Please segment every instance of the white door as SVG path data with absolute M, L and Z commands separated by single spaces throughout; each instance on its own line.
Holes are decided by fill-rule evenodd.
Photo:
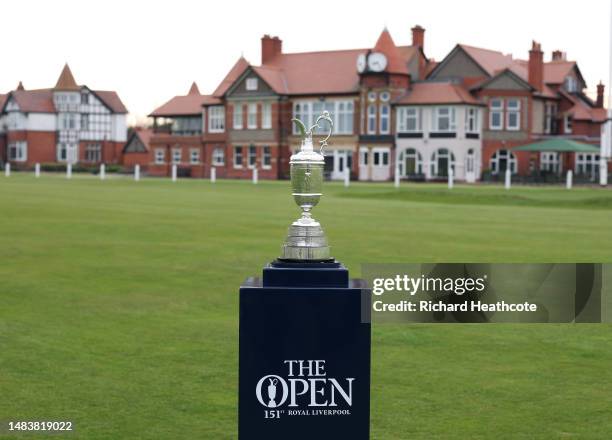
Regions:
M 376 181 L 384 181 L 389 179 L 391 175 L 390 172 L 390 147 L 377 147 L 372 149 L 372 166 L 371 171 L 372 173 L 371 180 Z
M 369 149 L 366 147 L 361 147 L 359 151 L 359 180 L 370 180 L 370 171 L 369 164 L 371 159 Z
M 68 163 L 74 164 L 78 162 L 78 144 L 68 144 L 67 147 L 67 153 L 66 151 L 67 156 L 66 159 Z
M 476 180 L 476 159 L 474 149 L 469 149 L 466 155 L 465 164 L 465 179 L 467 183 L 474 183 Z
M 344 180 L 346 171 L 350 172 L 352 165 L 352 155 L 351 151 L 345 150 L 334 150 L 334 159 L 333 170 L 331 174 L 331 180 Z

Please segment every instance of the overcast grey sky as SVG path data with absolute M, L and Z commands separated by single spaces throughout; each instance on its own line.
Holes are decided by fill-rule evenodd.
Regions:
M 186 93 L 192 81 L 196 80 L 203 93 L 210 93 L 241 54 L 254 64 L 260 62 L 260 38 L 265 33 L 281 36 L 284 51 L 289 52 L 371 47 L 386 24 L 397 44 L 410 44 L 412 25 L 419 24 L 426 28 L 425 51 L 428 56 L 440 61 L 458 42 L 511 53 L 517 58 L 527 58 L 532 38 L 541 42 L 547 61 L 552 50 L 559 49 L 567 52 L 568 58 L 578 60 L 592 95 L 599 80 L 608 83 L 609 49 L 609 0 L 515 0 L 507 2 L 476 0 L 328 1 L 311 0 L 303 2 L 263 0 L 235 1 L 73 0 L 36 1 L 21 0 L 3 3 L 2 8 L 2 68 L 0 72 L 0 94 L 14 89 L 20 79 L 27 88 L 53 87 L 64 62 L 69 62 L 77 81 L 95 89 L 117 90 L 131 113 L 131 122 L 141 118 L 174 95 Z

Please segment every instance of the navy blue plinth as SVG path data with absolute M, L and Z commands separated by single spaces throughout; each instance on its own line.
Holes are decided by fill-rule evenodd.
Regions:
M 297 263 L 276 261 L 263 269 L 263 279 L 249 278 L 240 289 L 239 408 L 239 440 L 288 440 L 341 439 L 364 440 L 369 438 L 370 366 L 371 324 L 361 322 L 362 301 L 370 302 L 362 280 L 349 280 L 347 269 L 337 262 Z

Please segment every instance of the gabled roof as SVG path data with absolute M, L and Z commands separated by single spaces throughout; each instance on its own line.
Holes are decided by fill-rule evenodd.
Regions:
M 55 86 L 54 89 L 59 90 L 71 91 L 72 90 L 80 90 L 80 88 L 77 84 L 71 71 L 67 63 L 64 66 Z
M 153 111 L 149 116 L 156 117 L 186 116 L 191 115 L 198 115 L 202 113 L 202 107 L 205 105 L 209 105 L 222 104 L 220 99 L 210 95 L 201 95 L 194 81 L 187 95 L 177 96 L 174 97 Z
M 506 55 L 499 51 L 480 48 L 463 44 L 457 45 L 462 49 L 484 70 L 491 76 L 495 75 L 495 73 L 512 65 L 514 61 L 512 55 Z
M 571 94 L 562 89 L 560 89 L 558 93 L 571 102 L 574 105 L 566 112 L 572 115 L 573 119 L 578 120 L 584 120 L 596 122 L 605 122 L 607 118 L 607 110 L 603 108 L 599 108 L 593 107 L 591 100 L 586 97 L 582 97 L 576 94 Z
M 580 78 L 584 81 L 575 61 L 569 61 L 560 60 L 548 62 L 544 64 L 544 82 L 551 84 L 562 84 L 573 69 L 576 69 Z
M 140 127 L 136 127 L 128 140 L 125 145 L 123 149 L 123 153 L 127 153 L 127 149 L 133 140 L 135 138 L 139 138 L 138 139 L 147 151 L 150 151 L 150 140 L 154 133 L 151 128 Z
M 112 112 L 121 114 L 129 112 L 115 91 L 91 90 Z
M 356 61 L 359 54 L 367 52 L 367 49 L 355 49 L 351 50 L 326 51 L 285 54 L 278 55 L 269 63 L 261 67 L 266 70 L 257 71 L 266 82 L 270 81 L 269 85 L 278 93 L 292 95 L 333 94 L 344 94 L 357 92 L 359 78 L 356 67 Z
M 515 81 L 521 85 L 525 88 L 529 90 L 534 90 L 534 87 L 518 74 L 517 74 L 515 70 L 510 67 L 508 67 L 496 73 L 491 77 L 471 87 L 471 90 L 478 90 L 483 88 L 490 84 L 499 78 L 503 76 L 509 76 Z
M 387 65 L 385 69 L 386 72 L 400 74 L 408 74 L 407 61 L 402 55 L 402 54 L 396 45 L 387 29 L 385 28 L 380 35 L 374 47 L 373 51 L 383 53 L 387 59 Z
M 475 98 L 462 86 L 458 84 L 450 82 L 415 82 L 409 91 L 394 102 L 397 105 L 420 105 L 443 104 L 455 104 L 484 105 Z
M 19 111 L 27 113 L 31 112 L 46 113 L 55 113 L 56 111 L 53 101 L 53 89 L 40 89 L 36 90 L 15 90 L 8 94 L 7 101 L 12 97 L 19 107 Z
M 221 82 L 217 88 L 212 95 L 215 97 L 222 97 L 233 84 L 243 73 L 250 65 L 246 59 L 241 56 Z

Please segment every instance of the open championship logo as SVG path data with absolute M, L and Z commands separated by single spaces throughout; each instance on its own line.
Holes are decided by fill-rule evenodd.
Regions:
M 337 379 L 328 377 L 325 368 L 325 360 L 287 360 L 283 362 L 287 368 L 287 374 L 285 378 L 274 374 L 263 376 L 257 383 L 255 391 L 257 399 L 262 406 L 273 411 L 266 411 L 266 418 L 279 418 L 281 414 L 290 415 L 349 415 L 353 400 L 353 388 L 354 378 Z M 348 409 L 338 410 L 324 410 L 321 408 L 337 408 L 341 406 Z M 288 407 L 286 411 L 277 409 L 284 406 Z

